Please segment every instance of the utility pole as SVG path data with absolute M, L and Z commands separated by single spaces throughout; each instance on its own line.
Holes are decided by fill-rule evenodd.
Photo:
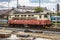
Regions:
M 56 16 L 57 16 L 57 15 L 59 12 L 59 3 L 57 3 L 57 11 Z M 58 21 L 57 17 L 56 18 L 56 26 L 55 27 L 59 26 L 58 25 L 57 22 Z
M 8 11 L 9 11 L 9 8 L 10 0 L 8 2 Z M 8 12 L 7 17 L 7 21 L 9 18 L 9 12 Z M 8 22 L 7 23 L 8 25 Z
M 10 0 L 8 2 L 8 11 L 9 9 Z
M 18 7 L 18 0 L 17 1 L 17 9 Z
M 10 0 L 8 2 L 8 10 L 9 12 L 9 8 Z M 9 14 L 8 12 L 7 19 L 8 19 Z
M 40 7 L 40 0 L 39 1 L 39 9 Z

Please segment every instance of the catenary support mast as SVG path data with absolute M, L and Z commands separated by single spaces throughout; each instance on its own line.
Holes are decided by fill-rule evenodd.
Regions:
M 39 1 L 39 8 L 40 6 L 40 0 Z
M 18 7 L 18 0 L 17 1 L 17 9 Z

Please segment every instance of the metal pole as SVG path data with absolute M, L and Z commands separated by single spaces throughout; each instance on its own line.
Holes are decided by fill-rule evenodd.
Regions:
M 10 0 L 8 2 L 8 10 L 9 12 L 9 8 Z M 9 16 L 9 13 L 8 14 Z
M 40 6 L 40 0 L 39 1 L 39 8 Z
M 8 2 L 8 12 L 9 10 L 9 0 Z M 7 15 L 7 19 L 8 21 L 8 18 L 9 12 Z M 9 22 L 7 22 L 7 23 L 8 23 Z
M 57 14 L 59 11 L 59 6 L 57 2 L 57 10 L 56 17 L 57 15 Z M 56 22 L 55 27 L 57 27 L 57 17 L 56 18 Z
M 57 3 L 57 10 L 56 17 L 57 15 L 59 12 L 59 3 Z M 59 26 L 58 25 L 57 23 L 58 19 L 56 18 L 56 26 L 55 27 Z
M 57 17 L 56 18 L 56 22 L 55 27 L 57 27 Z M 57 12 L 58 13 L 57 11 L 56 16 L 57 16 Z
M 9 6 L 10 0 L 8 2 L 8 10 L 9 12 Z M 8 12 L 7 17 L 7 19 L 8 21 L 9 14 Z M 9 22 L 7 22 L 7 23 L 8 23 Z
M 57 26 L 57 17 L 56 18 L 56 23 L 55 21 L 56 24 L 54 24 L 56 28 Z M 55 11 L 54 9 L 53 7 L 53 11 Z M 56 15 L 57 16 L 57 12 Z M 53 13 L 54 13 L 55 12 L 53 12 Z M 52 15 L 53 17 L 53 14 Z
M 17 9 L 18 7 L 18 0 L 17 1 Z
M 9 6 L 10 0 L 8 2 L 8 9 L 9 11 Z

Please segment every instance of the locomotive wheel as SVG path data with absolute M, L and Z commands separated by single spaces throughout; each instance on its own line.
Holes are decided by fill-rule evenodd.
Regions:
M 9 23 L 9 27 L 12 27 L 14 25 L 10 24 Z
M 24 27 L 28 28 L 28 25 L 25 24 Z
M 46 25 L 45 29 L 46 28 L 50 28 L 52 26 L 50 25 Z
M 47 26 L 46 26 L 45 28 L 51 28 Z
M 19 28 L 23 28 L 25 26 L 22 24 L 16 24 L 16 26 L 14 27 Z

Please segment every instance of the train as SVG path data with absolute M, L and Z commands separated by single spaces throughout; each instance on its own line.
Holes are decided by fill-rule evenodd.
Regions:
M 10 26 L 14 26 L 12 27 L 17 26 L 18 26 L 31 27 L 36 27 L 34 26 L 39 27 L 50 27 L 51 25 L 51 18 L 49 14 L 41 12 L 42 13 L 15 13 L 17 14 L 14 13 L 13 15 L 9 15 L 8 20 L 9 27 Z
M 26 26 L 30 27 L 34 27 L 32 26 L 36 27 L 34 26 L 39 27 L 45 27 L 43 28 L 48 27 L 50 27 L 54 24 L 51 22 L 59 22 L 60 24 L 60 16 L 52 16 L 47 13 L 15 13 L 17 14 L 14 13 L 10 15 L 5 19 L 0 19 L 0 26 L 3 25 L 9 24 L 7 25 L 10 26 L 14 26 L 12 27 L 17 26 L 15 27 L 19 26 L 19 27 L 23 26 L 28 27 Z
M 60 24 L 60 16 L 51 16 L 51 21 L 53 22 L 57 22 L 58 23 L 59 22 Z

